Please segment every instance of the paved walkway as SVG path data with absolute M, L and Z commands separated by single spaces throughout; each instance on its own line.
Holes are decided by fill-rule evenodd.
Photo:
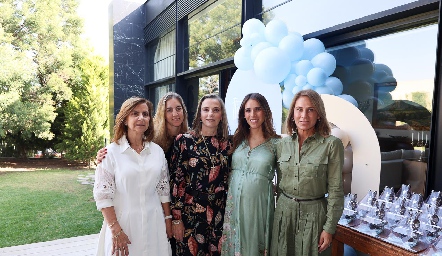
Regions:
M 79 236 L 80 237 L 66 238 L 52 241 L 29 244 L 17 246 L 10 247 L 0 248 L 0 256 L 68 256 L 90 256 L 95 255 L 96 251 L 96 246 L 98 239 L 98 234 L 91 234 L 93 235 Z

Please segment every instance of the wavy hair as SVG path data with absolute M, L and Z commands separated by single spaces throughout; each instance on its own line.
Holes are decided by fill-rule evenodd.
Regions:
M 233 136 L 233 145 L 231 149 L 231 153 L 243 142 L 241 141 L 248 139 L 250 132 L 250 126 L 245 118 L 245 106 L 249 100 L 256 100 L 264 112 L 264 121 L 261 126 L 264 136 L 265 140 L 272 138 L 278 138 L 279 136 L 276 132 L 274 128 L 272 114 L 270 107 L 266 98 L 262 95 L 258 93 L 251 93 L 246 95 L 241 104 L 239 109 L 238 116 L 238 127 L 235 132 Z
M 318 114 L 319 120 L 316 121 L 315 127 L 315 131 L 320 133 L 319 134 L 324 137 L 328 137 L 331 133 L 331 129 L 328 121 L 326 117 L 326 113 L 325 109 L 324 104 L 320 96 L 316 91 L 312 90 L 302 90 L 297 93 L 294 97 L 291 103 L 285 123 L 285 132 L 290 135 L 297 131 L 296 124 L 294 120 L 294 110 L 296 102 L 300 97 L 305 96 L 309 98 L 314 107 Z
M 148 106 L 149 116 L 150 117 L 148 129 L 144 132 L 144 136 L 143 141 L 152 141 L 154 134 L 154 128 L 152 115 L 153 109 L 153 104 L 148 100 L 144 98 L 138 97 L 132 97 L 123 102 L 123 103 L 118 114 L 117 114 L 114 127 L 114 135 L 111 141 L 118 144 L 118 140 L 124 135 L 127 135 L 128 129 L 127 125 L 124 124 L 128 116 L 133 110 L 136 107 L 141 104 L 145 104 Z
M 199 137 L 201 132 L 202 127 L 201 118 L 201 107 L 204 100 L 209 99 L 216 99 L 220 103 L 222 114 L 222 119 L 219 123 L 217 129 L 217 133 L 216 135 L 218 139 L 225 140 L 228 138 L 228 134 L 229 132 L 228 127 L 228 123 L 227 119 L 226 110 L 223 100 L 216 94 L 206 94 L 199 101 L 196 114 L 192 124 L 192 129 L 195 133 L 197 137 Z
M 169 134 L 167 127 L 166 114 L 166 104 L 168 100 L 172 99 L 176 99 L 180 103 L 183 110 L 183 121 L 180 127 L 179 133 L 186 133 L 188 130 L 188 113 L 182 97 L 178 94 L 174 92 L 168 92 L 158 101 L 156 112 L 153 121 L 155 127 L 155 131 L 153 141 L 161 147 L 165 153 L 169 149 L 173 142 L 173 136 Z

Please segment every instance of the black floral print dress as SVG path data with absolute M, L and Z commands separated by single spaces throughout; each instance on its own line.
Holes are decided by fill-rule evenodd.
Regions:
M 190 255 L 194 256 L 219 255 L 221 250 L 220 239 L 222 235 L 222 228 L 225 209 L 228 180 L 230 169 L 229 158 L 227 153 L 230 148 L 230 142 L 227 140 L 220 140 L 215 137 L 196 136 L 194 132 L 178 135 L 175 140 L 174 146 L 171 158 L 170 180 L 171 184 L 171 206 L 174 220 L 182 220 L 185 228 L 183 242 L 176 242 L 176 255 Z

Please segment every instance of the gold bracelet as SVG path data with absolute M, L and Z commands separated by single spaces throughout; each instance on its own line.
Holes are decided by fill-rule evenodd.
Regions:
M 112 226 L 113 226 L 118 222 L 116 221 L 115 221 L 107 227 L 112 228 Z
M 172 224 L 177 225 L 181 223 L 181 220 L 174 220 L 173 219 Z
M 118 237 L 123 231 L 123 229 L 122 229 L 114 236 L 112 237 L 114 238 L 118 238 Z

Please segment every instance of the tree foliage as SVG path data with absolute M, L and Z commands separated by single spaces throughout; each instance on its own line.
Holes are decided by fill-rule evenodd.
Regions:
M 41 0 L 37 1 L 23 0 L 1 0 L 0 5 L 0 72 L 0 140 L 14 146 L 17 154 L 24 157 L 29 149 L 39 149 L 54 148 L 55 144 L 61 144 L 63 140 L 71 139 L 76 141 L 80 138 L 98 137 L 107 126 L 106 122 L 95 124 L 96 120 L 90 121 L 85 121 L 85 115 L 89 119 L 105 108 L 108 104 L 88 106 L 89 113 L 83 112 L 81 118 L 75 120 L 69 111 L 74 104 L 86 104 L 78 100 L 86 93 L 87 97 L 93 97 L 97 100 L 102 100 L 103 88 L 107 88 L 107 73 L 102 77 L 105 70 L 103 63 L 93 59 L 91 52 L 87 49 L 87 45 L 80 36 L 83 30 L 83 21 L 77 14 L 78 0 Z M 100 126 L 79 134 L 67 136 L 70 127 L 77 126 L 89 128 L 95 125 Z M 95 80 L 84 79 L 93 76 L 89 73 L 99 71 L 100 87 Z M 92 88 L 89 92 L 79 88 Z M 93 90 L 100 90 L 99 95 Z
M 73 96 L 64 109 L 65 123 L 63 134 L 61 136 L 61 142 L 57 145 L 57 149 L 66 152 L 66 158 L 74 160 L 81 160 L 86 162 L 95 157 L 96 153 L 105 143 L 105 138 L 109 138 L 108 129 L 107 107 L 108 105 L 108 87 L 106 86 L 108 77 L 108 68 L 104 66 L 103 59 L 96 57 L 83 59 L 79 67 L 82 73 L 81 80 L 74 84 L 72 88 L 73 92 Z

